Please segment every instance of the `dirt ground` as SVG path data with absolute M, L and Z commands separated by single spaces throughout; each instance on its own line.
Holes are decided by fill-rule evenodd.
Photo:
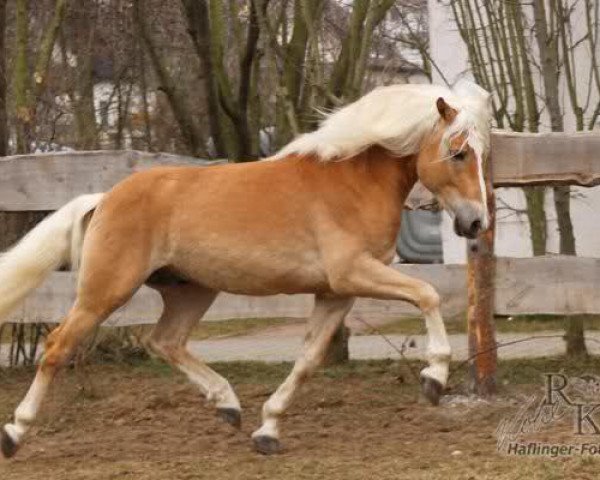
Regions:
M 539 372 L 564 370 L 565 362 L 559 359 L 544 363 L 505 362 L 500 375 L 501 393 L 495 401 L 449 402 L 433 408 L 419 398 L 418 389 L 407 367 L 399 362 L 354 362 L 347 366 L 326 369 L 305 385 L 282 425 L 283 454 L 268 458 L 252 452 L 249 435 L 257 426 L 260 406 L 288 371 L 289 365 L 238 363 L 214 365 L 233 383 L 245 409 L 242 430 L 238 431 L 220 421 L 184 377 L 156 362 L 146 361 L 131 365 L 92 365 L 70 370 L 60 376 L 46 403 L 41 418 L 14 460 L 0 460 L 1 480 L 157 479 L 340 479 L 496 479 L 597 479 L 600 461 L 590 456 L 554 459 L 509 457 L 496 453 L 495 431 L 501 418 L 516 411 L 526 395 L 540 390 Z M 7 421 L 33 376 L 32 369 L 0 372 L 0 421 Z M 582 372 L 598 371 L 598 359 L 576 367 Z M 462 373 L 452 379 L 456 386 Z

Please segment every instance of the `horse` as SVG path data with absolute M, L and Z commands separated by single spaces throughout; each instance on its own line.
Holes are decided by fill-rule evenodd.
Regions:
M 404 202 L 418 179 L 433 193 L 454 218 L 455 233 L 472 239 L 489 227 L 484 163 L 489 153 L 491 117 L 488 92 L 467 81 L 452 88 L 433 85 L 397 85 L 377 88 L 358 100 L 326 116 L 317 131 L 302 134 L 269 159 L 257 162 L 200 167 L 159 167 L 130 175 L 105 194 L 83 195 L 55 212 L 0 258 L 0 316 L 5 316 L 54 269 L 68 262 L 79 269 L 76 301 L 60 325 L 48 335 L 45 351 L 28 392 L 1 433 L 2 455 L 12 458 L 35 419 L 52 380 L 86 337 L 145 283 L 159 292 L 165 306 L 146 343 L 151 351 L 185 374 L 215 406 L 217 414 L 232 426 L 240 427 L 241 405 L 229 382 L 185 348 L 188 335 L 221 291 L 249 295 L 314 293 L 314 305 L 303 350 L 286 379 L 262 406 L 262 424 L 251 436 L 255 450 L 266 455 L 281 451 L 280 421 L 298 388 L 323 362 L 329 342 L 358 297 L 408 301 L 422 310 L 428 335 L 428 364 L 420 373 L 422 393 L 432 404 L 438 404 L 448 378 L 451 351 L 440 310 L 440 297 L 431 285 L 391 267 Z

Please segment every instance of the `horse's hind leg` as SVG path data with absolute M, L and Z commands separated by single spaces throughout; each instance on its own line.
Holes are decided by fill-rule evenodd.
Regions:
M 151 350 L 170 364 L 185 373 L 207 398 L 215 403 L 218 415 L 231 425 L 239 428 L 241 424 L 241 409 L 239 401 L 228 381 L 187 350 L 186 346 L 187 340 L 191 331 L 216 298 L 217 292 L 191 284 L 183 284 L 157 288 L 161 294 L 164 302 L 164 309 L 161 317 L 152 332 L 147 344 Z
M 57 372 L 69 361 L 75 350 L 87 336 L 113 312 L 130 299 L 133 294 L 146 279 L 148 275 L 148 251 L 139 246 L 142 242 L 132 241 L 132 235 L 121 237 L 129 239 L 130 243 L 114 240 L 108 243 L 105 240 L 104 231 L 100 229 L 86 239 L 87 246 L 83 255 L 76 301 L 61 325 L 48 336 L 45 351 L 32 384 L 27 394 L 15 411 L 14 422 L 8 424 L 2 429 L 0 446 L 5 458 L 14 455 L 23 437 L 35 419 L 49 386 Z M 105 227 L 118 231 L 109 221 Z M 132 244 L 136 248 L 126 248 Z
M 352 297 L 321 296 L 317 294 L 313 312 L 309 320 L 310 332 L 305 341 L 303 352 L 296 362 L 290 374 L 263 406 L 262 413 L 262 426 L 252 434 L 255 449 L 259 452 L 265 454 L 277 453 L 280 449 L 278 424 L 281 416 L 287 409 L 297 388 L 323 363 L 329 345 L 333 336 L 349 311 L 354 301 Z
M 25 397 L 16 410 L 14 416 L 14 422 L 6 425 L 0 433 L 0 446 L 3 454 L 6 458 L 13 456 L 26 433 L 35 419 L 48 389 L 55 375 L 70 359 L 84 339 L 114 311 L 130 299 L 133 294 L 145 279 L 145 263 L 141 261 L 131 261 L 127 267 L 115 272 L 112 266 L 123 262 L 114 261 L 115 256 L 106 251 L 94 250 L 91 254 L 83 272 L 75 304 L 59 327 L 52 331 L 46 342 L 45 351 L 32 384 Z

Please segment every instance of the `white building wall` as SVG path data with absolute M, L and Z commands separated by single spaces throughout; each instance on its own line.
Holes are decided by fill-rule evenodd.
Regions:
M 430 43 L 432 57 L 449 83 L 454 84 L 459 78 L 470 77 L 467 52 L 458 32 L 448 3 L 437 0 L 428 0 L 430 24 Z M 506 209 L 505 204 L 517 210 L 525 210 L 525 199 L 521 189 L 497 189 L 497 208 L 496 251 L 498 256 L 526 257 L 532 255 L 529 227 L 526 215 Z M 600 191 L 600 187 L 590 188 L 575 187 L 573 191 L 573 196 L 571 205 L 577 252 L 578 256 L 600 257 Z M 451 220 L 445 215 L 442 227 L 445 263 L 464 263 L 466 259 L 466 241 L 456 236 L 453 232 Z M 551 189 L 548 189 L 546 196 L 546 212 L 548 219 L 548 233 L 547 252 L 558 253 L 559 238 Z M 587 66 L 584 62 L 589 62 L 589 57 L 582 48 L 576 55 L 582 72 L 587 71 Z M 575 130 L 573 115 L 566 114 L 565 119 L 565 130 Z M 574 16 L 576 25 L 583 26 L 584 16 L 581 14 Z M 434 82 L 443 83 L 441 76 L 433 69 Z M 563 87 L 561 103 L 567 106 L 568 100 Z M 542 129 L 548 130 L 547 119 L 542 119 Z M 597 98 L 590 100 L 598 102 Z

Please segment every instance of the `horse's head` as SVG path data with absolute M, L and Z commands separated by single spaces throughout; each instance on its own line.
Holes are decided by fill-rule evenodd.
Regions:
M 469 238 L 474 238 L 481 232 L 486 230 L 489 225 L 486 184 L 484 178 L 484 161 L 488 151 L 490 125 L 480 101 L 478 108 L 461 110 L 452 107 L 441 96 L 436 102 L 439 118 L 437 125 L 431 135 L 424 143 L 418 156 L 417 167 L 420 180 L 438 199 L 454 218 L 454 229 L 457 234 Z

